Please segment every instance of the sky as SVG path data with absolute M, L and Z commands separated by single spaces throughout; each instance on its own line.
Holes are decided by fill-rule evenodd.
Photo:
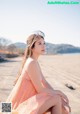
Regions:
M 71 44 L 75 46 L 80 46 L 80 4 L 63 4 L 65 5 L 59 4 L 49 4 L 46 2 L 51 1 L 58 1 L 56 0 L 0 0 L 0 37 L 3 37 L 8 39 L 12 41 L 13 42 L 22 42 L 26 43 L 26 40 L 29 35 L 32 31 L 39 30 L 43 31 L 45 34 L 45 41 L 51 43 L 56 44 L 60 44 L 62 43 L 67 44 Z M 72 0 L 75 1 L 79 1 L 80 3 L 80 0 Z M 67 1 L 73 1 L 71 0 L 64 0 Z

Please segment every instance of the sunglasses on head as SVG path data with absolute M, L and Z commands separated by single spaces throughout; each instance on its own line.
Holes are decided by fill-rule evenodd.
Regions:
M 38 30 L 37 31 L 33 31 L 32 34 L 39 35 L 43 37 L 44 39 L 45 35 L 42 31 Z

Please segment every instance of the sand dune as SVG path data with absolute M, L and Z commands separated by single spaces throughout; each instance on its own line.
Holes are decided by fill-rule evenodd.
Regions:
M 42 70 L 43 74 L 46 79 L 53 87 L 53 88 L 58 89 L 64 92 L 68 97 L 70 101 L 70 104 L 72 108 L 72 113 L 70 114 L 80 114 L 80 54 L 75 54 L 73 55 L 48 55 L 40 56 L 38 60 Z M 5 101 L 13 87 L 14 87 L 13 84 L 13 80 L 14 82 L 17 73 L 21 64 L 21 62 L 22 58 L 18 57 L 19 58 L 11 59 L 10 58 L 10 62 L 8 62 L 0 63 L 0 99 L 3 103 Z

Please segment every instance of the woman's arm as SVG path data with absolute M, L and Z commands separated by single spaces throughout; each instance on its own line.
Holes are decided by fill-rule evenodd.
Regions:
M 52 86 L 47 82 L 42 73 L 42 81 L 45 86 L 50 89 L 54 90 Z
M 33 85 L 38 93 L 45 92 L 51 95 L 55 94 L 55 93 L 52 89 L 46 88 L 44 88 L 41 82 L 40 77 L 42 77 L 40 71 L 40 70 L 36 62 L 35 61 L 31 61 L 28 66 L 27 69 L 26 69 L 33 84 Z
M 39 70 L 40 68 L 40 72 L 42 79 L 42 83 L 43 81 L 44 86 L 52 90 L 54 90 L 52 86 L 48 83 L 44 77 L 40 67 L 38 63 Z

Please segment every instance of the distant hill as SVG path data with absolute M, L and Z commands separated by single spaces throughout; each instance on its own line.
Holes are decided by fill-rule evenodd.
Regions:
M 13 44 L 18 48 L 25 49 L 26 48 L 26 44 L 21 42 L 17 42 Z
M 47 54 L 58 54 L 71 53 L 80 53 L 80 47 L 76 47 L 72 45 L 68 44 L 54 44 L 46 42 L 46 48 Z M 21 42 L 17 42 L 13 44 L 18 48 L 25 49 L 26 48 L 26 44 Z
M 54 54 L 58 54 L 71 53 L 80 53 L 80 47 L 76 47 L 72 45 L 68 44 L 55 44 L 51 45 L 53 44 L 50 45 L 50 43 L 47 43 L 46 47 L 47 49 L 47 53 L 50 54 L 50 53 Z

